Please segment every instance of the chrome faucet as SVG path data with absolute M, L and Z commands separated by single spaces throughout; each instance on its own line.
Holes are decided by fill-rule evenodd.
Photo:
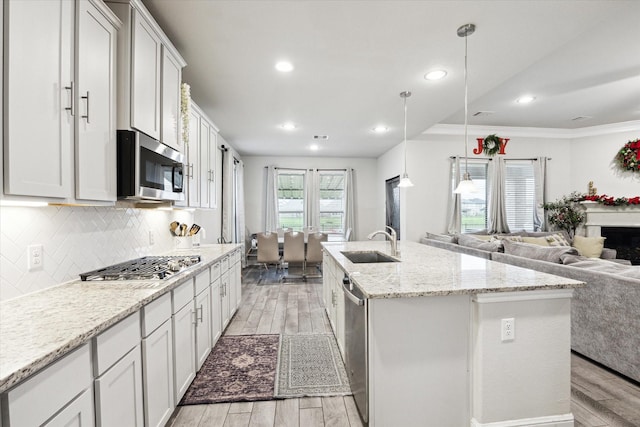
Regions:
M 395 230 L 389 226 L 385 226 L 390 231 L 389 233 L 383 230 L 375 231 L 368 235 L 369 240 L 373 239 L 376 235 L 381 234 L 385 235 L 391 242 L 391 255 L 396 257 L 398 253 L 397 250 L 397 234 Z

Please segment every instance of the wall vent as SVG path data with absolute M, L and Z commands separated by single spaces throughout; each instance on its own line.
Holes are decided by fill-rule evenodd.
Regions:
M 327 140 L 329 139 L 328 135 L 314 135 L 313 138 L 315 140 Z
M 593 118 L 590 116 L 578 116 L 573 118 L 572 117 L 571 121 L 580 121 L 587 120 Z
M 475 117 L 486 116 L 491 115 L 495 113 L 495 111 L 478 111 L 472 115 Z

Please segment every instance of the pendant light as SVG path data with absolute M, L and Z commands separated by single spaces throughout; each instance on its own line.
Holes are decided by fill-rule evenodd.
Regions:
M 466 193 L 474 193 L 479 191 L 473 182 L 468 171 L 467 142 L 468 134 L 467 128 L 468 126 L 468 93 L 467 60 L 467 37 L 475 32 L 475 24 L 465 24 L 457 29 L 457 36 L 465 38 L 465 54 L 464 73 L 465 95 L 464 102 L 465 112 L 464 133 L 465 155 L 465 172 L 462 179 L 459 183 L 454 192 L 459 194 Z
M 405 187 L 413 187 L 414 185 L 409 178 L 407 171 L 407 136 L 406 138 L 407 130 L 407 108 L 406 99 L 411 96 L 411 91 L 404 91 L 400 93 L 400 97 L 404 99 L 404 172 L 402 177 L 397 187 L 407 188 Z

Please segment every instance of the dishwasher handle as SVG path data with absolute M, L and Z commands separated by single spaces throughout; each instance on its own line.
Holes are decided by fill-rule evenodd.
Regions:
M 365 301 L 364 299 L 361 299 L 352 294 L 352 293 L 347 286 L 349 283 L 348 278 L 344 278 L 346 279 L 343 279 L 343 288 L 344 294 L 347 299 L 354 304 L 359 306 L 363 306 Z

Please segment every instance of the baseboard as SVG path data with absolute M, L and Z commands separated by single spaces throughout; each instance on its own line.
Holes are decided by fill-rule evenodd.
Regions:
M 570 413 L 568 414 L 530 418 L 494 422 L 484 423 L 480 423 L 474 417 L 471 421 L 471 427 L 574 427 L 574 416 Z

